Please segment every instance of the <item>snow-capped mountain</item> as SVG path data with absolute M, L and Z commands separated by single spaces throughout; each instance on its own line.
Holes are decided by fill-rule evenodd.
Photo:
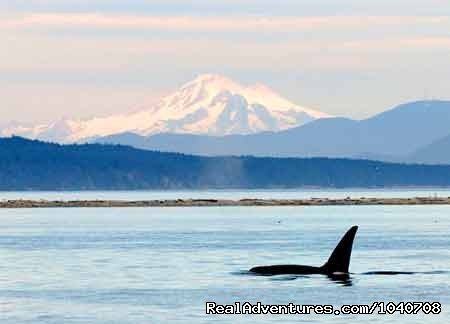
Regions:
M 67 119 L 60 120 L 52 123 L 32 126 L 16 124 L 3 128 L 0 132 L 2 136 L 18 135 L 30 138 L 35 138 L 60 142 L 75 142 L 125 132 L 131 132 L 141 135 L 148 135 L 165 132 L 178 133 L 206 134 L 213 135 L 246 134 L 264 131 L 277 131 L 301 125 L 314 119 L 331 117 L 327 114 L 297 105 L 282 97 L 271 89 L 263 85 L 259 84 L 249 86 L 243 85 L 223 76 L 211 74 L 204 74 L 185 84 L 181 88 L 150 106 L 132 113 L 120 114 L 83 120 Z

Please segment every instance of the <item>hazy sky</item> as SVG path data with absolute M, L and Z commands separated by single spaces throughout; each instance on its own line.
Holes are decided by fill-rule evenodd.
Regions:
M 261 82 L 268 85 L 296 103 L 337 115 L 362 118 L 406 101 L 428 98 L 450 99 L 450 4 L 448 0 L 220 0 L 166 0 L 162 1 L 140 0 L 0 0 L 0 124 L 16 121 L 39 122 L 64 117 L 85 117 L 135 109 L 156 97 L 176 88 L 201 73 L 219 73 L 245 83 Z

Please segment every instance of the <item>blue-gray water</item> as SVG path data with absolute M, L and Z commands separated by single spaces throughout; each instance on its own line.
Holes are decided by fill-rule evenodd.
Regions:
M 0 210 L 0 323 L 237 323 L 302 321 L 347 323 L 369 321 L 379 323 L 390 321 L 395 323 L 416 322 L 449 323 L 450 316 L 450 206 L 331 206 L 327 207 L 209 207 L 202 208 L 44 209 Z M 205 315 L 205 301 L 227 304 L 246 301 L 273 304 L 369 304 L 375 301 L 437 301 L 442 303 L 443 311 L 440 315 L 278 315 Z M 354 223 L 360 226 L 355 242 L 351 266 L 351 286 L 345 286 L 318 275 L 298 277 L 262 277 L 240 274 L 254 265 L 293 263 L 319 265 L 323 263 L 343 233 Z M 412 271 L 416 274 L 389 276 L 363 274 L 377 270 Z
M 182 190 L 150 191 L 146 190 L 124 191 L 64 191 L 60 192 L 50 191 L 0 191 L 0 200 L 17 199 L 31 199 L 36 200 L 40 199 L 53 200 L 80 200 L 84 199 L 89 200 L 94 199 L 117 200 L 142 200 L 203 198 L 240 199 L 246 198 L 273 199 L 296 199 L 319 198 L 344 198 L 348 197 L 355 198 L 367 197 L 384 198 L 436 197 L 434 196 L 446 197 L 450 197 L 450 188 L 429 188 L 391 189 L 387 190 L 381 189 L 354 189 L 320 189 L 264 190 Z

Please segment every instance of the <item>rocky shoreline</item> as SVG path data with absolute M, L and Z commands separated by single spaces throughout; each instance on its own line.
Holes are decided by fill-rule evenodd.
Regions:
M 97 207 L 198 207 L 225 206 L 349 206 L 353 205 L 357 206 L 378 205 L 450 205 L 450 197 L 425 197 L 403 198 L 363 198 L 356 198 L 335 199 L 325 198 L 295 199 L 247 199 L 235 200 L 213 199 L 188 199 L 166 200 L 146 200 L 132 201 L 110 200 L 73 200 L 69 201 L 57 200 L 53 201 L 47 200 L 0 200 L 0 208 L 75 208 L 86 207 L 90 208 Z

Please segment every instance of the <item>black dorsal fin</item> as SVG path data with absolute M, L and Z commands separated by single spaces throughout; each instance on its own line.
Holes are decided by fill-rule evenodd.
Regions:
M 353 226 L 347 231 L 338 244 L 332 253 L 328 260 L 322 267 L 327 273 L 348 273 L 352 249 L 353 241 L 358 228 L 358 226 Z

